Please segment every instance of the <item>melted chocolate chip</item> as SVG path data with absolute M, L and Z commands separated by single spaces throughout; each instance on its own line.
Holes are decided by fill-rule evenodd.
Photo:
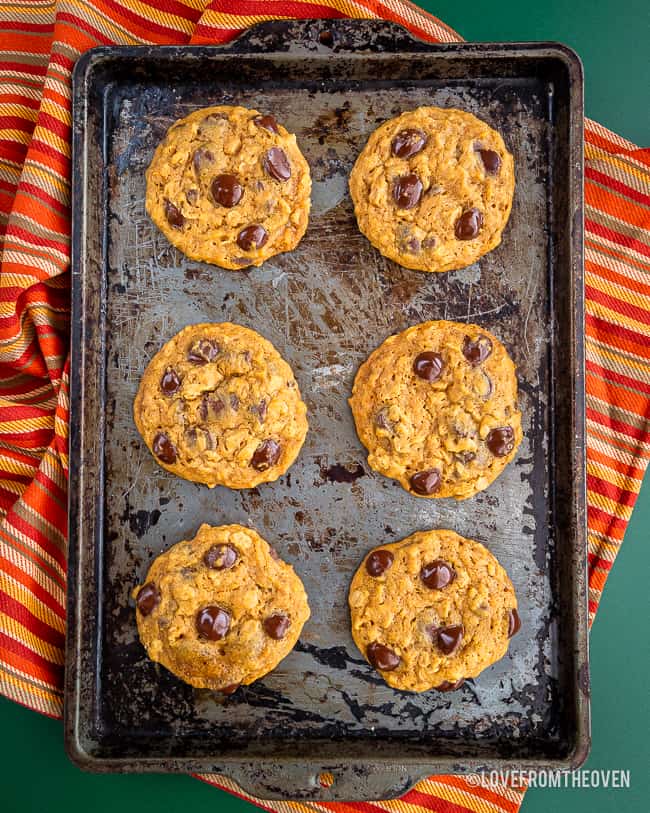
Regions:
M 241 684 L 239 683 L 235 683 L 223 687 L 217 690 L 222 694 L 228 696 L 233 694 L 240 688 Z
M 460 625 L 451 625 L 440 627 L 430 629 L 431 636 L 434 643 L 443 654 L 450 655 L 454 653 L 459 647 L 463 637 L 464 632 L 464 628 L 461 623 Z
M 420 152 L 427 143 L 427 138 L 425 133 L 421 130 L 409 128 L 398 132 L 391 142 L 391 151 L 396 157 L 405 159 L 413 156 Z
M 473 341 L 469 336 L 465 336 L 462 349 L 463 354 L 469 363 L 473 366 L 477 366 L 488 358 L 492 352 L 493 347 L 491 340 L 486 336 L 480 335 Z
M 199 407 L 199 416 L 202 421 L 207 421 L 211 412 L 216 417 L 225 409 L 225 405 L 221 399 L 213 395 L 208 394 L 204 394 Z
M 437 686 L 433 687 L 436 690 L 440 692 L 448 692 L 453 691 L 461 687 L 465 682 L 464 677 L 454 682 L 449 681 L 445 681 Z
M 423 190 L 423 186 L 417 175 L 412 172 L 397 179 L 394 183 L 392 189 L 392 197 L 398 207 L 404 209 L 410 209 L 415 207 L 419 202 L 421 198 Z
M 415 493 L 423 495 L 429 495 L 434 493 L 440 488 L 441 476 L 439 469 L 431 469 L 418 472 L 410 477 L 410 487 Z
M 218 204 L 227 208 L 231 208 L 238 204 L 242 197 L 243 193 L 243 189 L 235 175 L 229 174 L 222 174 L 215 177 L 211 184 L 211 191 L 214 201 Z
M 442 357 L 439 353 L 432 351 L 426 351 L 418 355 L 415 359 L 413 365 L 413 370 L 418 377 L 430 382 L 436 382 L 440 377 L 444 366 Z
M 378 577 L 382 575 L 390 568 L 394 560 L 394 556 L 393 553 L 387 550 L 376 550 L 371 553 L 366 560 L 365 567 L 369 575 L 373 577 Z
M 366 654 L 372 666 L 381 671 L 391 671 L 397 668 L 401 662 L 400 656 L 390 649 L 382 644 L 378 643 L 372 643 L 367 647 Z
M 175 370 L 168 368 L 163 375 L 160 382 L 160 387 L 163 393 L 167 395 L 172 395 L 177 392 L 180 387 L 180 380 Z
M 194 153 L 192 159 L 193 166 L 197 173 L 201 171 L 201 167 L 214 161 L 214 154 L 208 149 L 204 147 L 199 147 Z
M 508 638 L 512 637 L 520 630 L 521 626 L 521 621 L 518 613 L 516 609 L 509 610 L 508 621 Z
M 486 149 L 479 149 L 478 151 L 486 171 L 489 174 L 495 175 L 499 172 L 501 165 L 501 159 L 498 153 L 494 151 Z
M 260 423 L 264 423 L 267 413 L 267 403 L 265 399 L 261 399 L 257 406 L 250 408 L 257 413 Z
M 467 451 L 469 452 L 456 452 L 455 457 L 461 461 L 465 465 L 472 461 L 476 458 L 476 453 Z
M 253 120 L 254 124 L 259 127 L 267 130 L 274 133 L 279 134 L 278 123 L 274 116 L 267 114 L 265 115 L 256 116 Z
M 491 453 L 497 457 L 504 457 L 511 453 L 514 448 L 514 430 L 509 426 L 492 429 L 487 436 L 486 440 L 486 444 Z
M 263 166 L 268 175 L 280 182 L 287 181 L 291 176 L 291 167 L 288 159 L 284 151 L 278 147 L 272 147 L 266 154 L 263 161 Z
M 188 352 L 187 358 L 192 364 L 201 365 L 214 361 L 218 354 L 220 348 L 216 341 L 207 339 L 200 339 L 193 343 Z
M 216 605 L 209 605 L 197 611 L 195 622 L 196 629 L 200 638 L 216 641 L 223 639 L 228 632 L 231 618 L 229 613 L 222 608 Z
M 456 579 L 456 572 L 452 565 L 442 559 L 438 559 L 424 565 L 420 571 L 420 577 L 425 586 L 431 589 L 441 590 L 451 584 Z
M 177 455 L 175 447 L 169 438 L 165 433 L 159 432 L 154 437 L 152 446 L 154 454 L 162 463 L 172 464 L 176 461 Z
M 392 425 L 387 416 L 384 410 L 380 410 L 375 417 L 375 423 L 378 427 L 389 431 L 392 429 Z
M 281 613 L 276 613 L 266 618 L 263 622 L 263 626 L 266 633 L 271 639 L 278 640 L 284 638 L 291 624 L 289 617 Z
M 159 603 L 161 598 L 159 590 L 153 582 L 148 582 L 139 591 L 136 598 L 136 605 L 139 612 L 144 616 L 148 616 Z
M 185 219 L 180 210 L 172 202 L 165 198 L 164 203 L 164 214 L 169 224 L 175 228 L 182 228 L 184 224 Z
M 258 471 L 263 472 L 275 465 L 281 457 L 281 445 L 274 440 L 270 439 L 262 442 L 255 451 L 251 460 L 251 466 Z
M 268 239 L 268 234 L 262 225 L 250 225 L 241 230 L 237 237 L 237 243 L 240 248 L 245 251 L 257 250 L 264 246 Z
M 230 404 L 231 409 L 235 412 L 237 412 L 239 408 L 240 403 L 239 399 L 237 395 L 233 393 L 231 393 L 229 398 Z
M 472 208 L 463 212 L 456 222 L 455 229 L 455 234 L 458 240 L 470 240 L 477 237 L 483 225 L 483 215 L 477 208 Z
M 211 569 L 218 570 L 229 569 L 233 567 L 239 557 L 236 549 L 230 545 L 226 544 L 218 544 L 210 547 L 204 555 L 203 560 L 206 566 Z
M 422 248 L 427 250 L 432 249 L 436 246 L 436 239 L 433 235 L 425 238 L 422 242 Z

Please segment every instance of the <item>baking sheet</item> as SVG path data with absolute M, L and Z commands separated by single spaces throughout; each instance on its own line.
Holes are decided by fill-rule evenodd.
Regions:
M 325 799 L 384 798 L 400 794 L 421 775 L 486 767 L 568 765 L 586 757 L 588 732 L 583 446 L 582 316 L 581 79 L 579 64 L 568 50 L 552 45 L 425 46 L 392 24 L 366 21 L 262 24 L 229 48 L 103 48 L 83 57 L 75 72 L 75 161 L 69 640 L 65 719 L 69 752 L 78 763 L 94 770 L 224 771 L 259 796 Z M 517 366 L 525 437 L 516 459 L 488 490 L 467 501 L 415 499 L 368 467 L 346 402 L 357 367 L 388 335 L 421 321 L 441 318 L 480 323 L 506 343 Z M 184 325 L 202 321 L 235 321 L 263 333 L 292 365 L 309 410 L 310 432 L 297 462 L 278 482 L 239 492 L 189 483 L 159 469 L 139 437 L 132 420 L 132 404 L 141 375 L 152 355 Z M 230 697 L 186 686 L 147 658 L 137 636 L 131 591 L 160 552 L 195 533 L 201 523 L 244 523 L 256 528 L 298 572 L 308 592 L 312 614 L 293 653 L 270 675 Z M 347 189 L 348 172 L 371 131 L 389 117 L 424 104 L 469 109 L 501 132 L 515 160 L 517 180 L 513 211 L 500 247 L 465 270 L 437 275 L 405 270 L 383 258 L 357 230 Z M 352 574 L 369 548 L 436 526 L 482 541 L 504 565 L 515 584 L 523 626 L 505 658 L 458 692 L 415 695 L 391 690 L 363 659 L 350 638 L 347 590 Z M 168 243 L 146 216 L 144 171 L 169 125 L 194 109 L 215 104 L 240 104 L 273 113 L 296 137 L 313 171 L 313 207 L 307 234 L 295 252 L 272 258 L 256 271 L 230 272 L 189 260 Z M 334 773 L 335 783 L 324 789 L 316 778 L 322 769 Z

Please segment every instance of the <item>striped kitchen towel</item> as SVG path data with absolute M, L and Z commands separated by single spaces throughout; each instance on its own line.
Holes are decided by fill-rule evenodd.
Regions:
M 456 33 L 406 0 L 245 1 L 211 0 L 0 0 L 0 289 L 0 693 L 50 716 L 61 716 L 65 624 L 70 204 L 71 71 L 79 54 L 92 47 L 105 44 L 216 44 L 226 42 L 250 25 L 267 19 L 305 17 L 383 18 L 401 23 L 424 40 L 450 42 L 461 40 Z M 592 121 L 586 121 L 586 321 L 590 618 L 596 611 L 603 586 L 624 534 L 650 453 L 650 150 L 642 150 Z M 306 813 L 326 809 L 341 813 L 434 810 L 443 813 L 518 811 L 523 791 L 509 787 L 481 788 L 460 776 L 435 776 L 421 782 L 398 802 L 329 804 L 250 801 L 280 813 Z M 241 791 L 223 777 L 205 776 L 206 781 L 240 795 Z

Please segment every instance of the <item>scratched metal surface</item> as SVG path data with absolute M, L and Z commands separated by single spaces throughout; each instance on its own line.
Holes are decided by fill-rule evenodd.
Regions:
M 553 142 L 554 84 L 532 72 L 507 78 L 463 78 L 456 62 L 448 72 L 431 58 L 378 67 L 372 80 L 360 62 L 344 63 L 346 24 L 332 30 L 338 39 L 314 40 L 314 27 L 292 28 L 289 56 L 306 51 L 316 57 L 298 80 L 281 81 L 281 75 L 235 60 L 222 66 L 218 83 L 187 56 L 170 79 L 153 54 L 132 72 L 102 86 L 104 150 L 104 250 L 101 352 L 105 366 L 103 492 L 97 662 L 92 691 L 96 738 L 106 759 L 166 758 L 166 768 L 220 766 L 220 757 L 272 754 L 278 756 L 355 754 L 361 759 L 454 758 L 460 771 L 474 759 L 551 760 L 565 756 L 573 726 L 571 673 L 558 640 L 558 618 L 564 616 L 558 569 L 580 564 L 555 550 L 559 539 L 553 512 L 554 473 L 552 465 L 557 399 L 572 397 L 570 383 L 553 395 L 550 369 L 556 320 L 552 286 L 554 215 Z M 421 321 L 442 318 L 475 322 L 494 332 L 509 349 L 518 369 L 524 438 L 516 459 L 487 491 L 465 502 L 418 500 L 368 468 L 346 401 L 357 366 L 388 335 Z M 294 370 L 309 411 L 310 431 L 297 463 L 279 481 L 246 491 L 214 490 L 179 479 L 159 468 L 140 439 L 132 420 L 132 403 L 144 368 L 159 347 L 185 325 L 202 321 L 233 321 L 255 329 L 271 340 Z M 296 648 L 272 674 L 229 697 L 190 688 L 148 660 L 138 640 L 131 591 L 143 579 L 153 558 L 177 541 L 191 537 L 201 523 L 241 522 L 255 527 L 300 574 L 313 611 Z M 362 658 L 350 638 L 347 593 L 350 577 L 369 548 L 427 528 L 450 528 L 486 544 L 508 570 L 516 589 L 523 626 L 505 658 L 456 693 L 415 695 L 390 690 Z M 357 231 L 346 180 L 360 148 L 377 125 L 402 111 L 426 104 L 470 110 L 501 131 L 515 159 L 517 183 L 512 215 L 500 247 L 466 270 L 438 275 L 405 270 L 380 256 Z M 240 104 L 271 112 L 295 134 L 313 172 L 313 205 L 308 232 L 295 252 L 270 259 L 261 269 L 235 273 L 189 260 L 169 244 L 146 217 L 144 171 L 168 126 L 196 108 L 214 104 Z M 265 796 L 287 794 L 287 777 L 231 767 L 228 772 Z M 415 778 L 407 769 L 388 782 L 364 778 L 365 795 L 391 795 Z M 407 35 L 376 25 L 352 31 L 370 49 L 388 32 L 405 42 Z M 292 795 L 352 796 L 361 785 L 343 781 L 339 789 L 300 789 Z M 278 28 L 251 36 L 239 50 L 260 49 Z

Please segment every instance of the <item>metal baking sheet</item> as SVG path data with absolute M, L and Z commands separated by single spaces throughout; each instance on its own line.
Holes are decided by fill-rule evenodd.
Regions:
M 553 44 L 424 44 L 387 22 L 310 21 L 263 24 L 226 48 L 194 47 L 99 48 L 82 57 L 74 73 L 74 188 L 69 607 L 66 690 L 66 743 L 71 757 L 84 768 L 102 771 L 219 771 L 261 798 L 370 799 L 398 796 L 425 774 L 494 768 L 578 765 L 588 752 L 589 730 L 586 617 L 582 267 L 582 78 L 579 60 L 569 49 Z M 389 335 L 417 322 L 441 318 L 480 323 L 503 340 L 517 363 L 525 438 L 516 459 L 488 490 L 467 501 L 413 499 L 395 483 L 370 471 L 346 401 L 358 364 Z M 188 323 L 226 320 L 252 327 L 270 339 L 292 366 L 309 409 L 310 432 L 295 466 L 275 483 L 240 492 L 189 483 L 159 469 L 137 434 L 131 407 L 143 369 L 161 344 Z M 308 592 L 313 613 L 294 651 L 272 674 L 228 698 L 185 685 L 148 659 L 137 637 L 131 589 L 142 580 L 153 558 L 178 540 L 190 538 L 201 523 L 249 523 L 295 566 Z M 351 642 L 346 598 L 350 577 L 369 548 L 427 528 L 449 528 L 483 542 L 505 566 L 515 584 L 523 625 L 503 660 L 453 694 L 404 694 L 387 687 Z M 513 211 L 500 247 L 465 270 L 438 275 L 406 270 L 381 257 L 357 230 L 346 181 L 360 149 L 375 126 L 402 111 L 429 104 L 469 109 L 501 132 L 515 159 L 517 182 Z M 185 259 L 146 217 L 144 171 L 169 125 L 194 109 L 214 104 L 239 104 L 274 113 L 296 135 L 313 173 L 313 209 L 307 234 L 295 252 L 272 258 L 257 270 L 233 273 Z M 333 786 L 321 787 L 319 772 L 333 773 Z

